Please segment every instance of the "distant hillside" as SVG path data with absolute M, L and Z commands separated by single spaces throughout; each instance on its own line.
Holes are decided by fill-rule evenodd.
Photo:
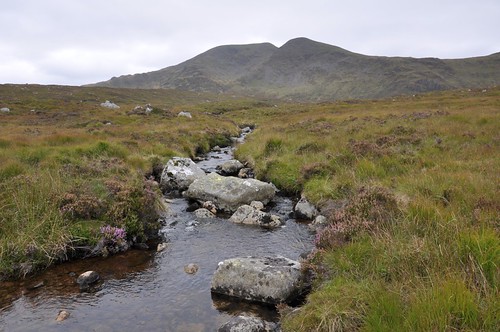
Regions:
M 134 88 L 165 88 L 204 92 L 231 93 L 256 96 L 315 101 L 345 99 L 378 98 L 440 90 L 489 87 L 500 84 L 500 52 L 487 56 L 463 59 L 443 60 L 435 58 L 420 58 L 369 56 L 350 52 L 338 47 L 313 41 L 306 38 L 298 38 L 289 41 L 279 48 L 269 43 L 244 45 L 219 46 L 177 65 L 147 73 L 115 77 L 107 81 L 93 84 L 95 86 Z

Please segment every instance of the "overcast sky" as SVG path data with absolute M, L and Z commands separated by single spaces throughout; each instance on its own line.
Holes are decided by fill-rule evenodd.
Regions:
M 177 64 L 218 45 L 270 42 L 279 47 L 292 38 L 303 37 L 338 46 L 354 52 L 371 55 L 453 58 L 460 58 L 487 55 L 500 51 L 500 0 L 420 0 L 416 1 L 394 0 L 245 0 L 26 0 L 0 0 L 0 83 L 26 83 L 80 85 L 109 79 L 113 76 L 151 71 Z

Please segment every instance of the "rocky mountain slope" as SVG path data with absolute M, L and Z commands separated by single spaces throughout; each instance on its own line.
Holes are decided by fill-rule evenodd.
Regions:
M 494 86 L 500 84 L 500 53 L 480 57 L 448 60 L 433 58 L 420 58 L 369 56 L 350 52 L 341 48 L 303 38 L 298 38 L 289 41 L 279 48 L 269 43 L 242 45 L 232 45 L 216 47 L 178 65 L 147 73 L 115 77 L 107 81 L 93 84 L 97 86 L 135 88 L 165 88 L 206 92 L 229 93 L 266 97 L 274 97 L 295 100 L 321 101 L 325 100 L 378 98 L 440 90 L 463 88 L 478 88 Z

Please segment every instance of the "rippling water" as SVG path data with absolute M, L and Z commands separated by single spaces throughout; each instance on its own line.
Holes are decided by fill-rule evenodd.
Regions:
M 273 309 L 222 298 L 213 298 L 210 291 L 210 281 L 219 261 L 232 257 L 254 255 L 280 255 L 297 260 L 300 254 L 312 249 L 312 237 L 306 226 L 289 219 L 289 214 L 292 210 L 292 203 L 288 198 L 276 197 L 271 212 L 281 215 L 286 222 L 285 226 L 272 231 L 257 227 L 233 224 L 224 219 L 218 218 L 197 221 L 192 213 L 186 211 L 188 203 L 183 199 L 170 199 L 167 225 L 160 232 L 168 241 L 168 248 L 164 252 L 132 250 L 116 256 L 83 260 L 58 265 L 36 276 L 17 282 L 0 282 L 0 331 L 136 331 L 140 329 L 147 331 L 214 331 L 234 314 L 251 313 L 269 320 L 276 320 L 276 314 Z M 94 293 L 80 293 L 75 277 L 88 270 L 96 270 L 101 276 L 101 281 Z M 231 149 L 211 154 L 211 159 L 199 164 L 206 169 L 214 168 L 217 163 L 231 158 Z M 190 263 L 199 265 L 199 271 L 193 276 L 184 272 L 184 266 Z M 70 318 L 61 322 L 56 322 L 57 313 L 63 309 L 70 312 Z

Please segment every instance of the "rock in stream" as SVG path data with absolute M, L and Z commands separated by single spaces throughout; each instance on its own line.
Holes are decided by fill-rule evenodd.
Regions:
M 211 283 L 211 291 L 215 293 L 236 297 L 246 300 L 271 304 L 285 303 L 289 303 L 296 299 L 302 292 L 305 286 L 305 277 L 300 268 L 300 263 L 281 256 L 273 257 L 254 257 L 250 256 L 228 259 L 219 263 Z
M 276 195 L 276 190 L 275 185 L 254 179 L 242 179 L 235 177 L 224 177 L 215 173 L 211 173 L 203 177 L 196 179 L 183 194 L 187 198 L 203 202 L 208 201 L 212 201 L 218 208 L 227 212 L 234 212 L 242 205 L 249 204 L 253 201 L 260 201 L 266 204 Z
M 205 176 L 205 172 L 189 158 L 174 157 L 168 161 L 161 175 L 160 187 L 163 192 L 175 190 L 180 190 L 178 191 L 186 190 L 193 181 L 197 179 Z

